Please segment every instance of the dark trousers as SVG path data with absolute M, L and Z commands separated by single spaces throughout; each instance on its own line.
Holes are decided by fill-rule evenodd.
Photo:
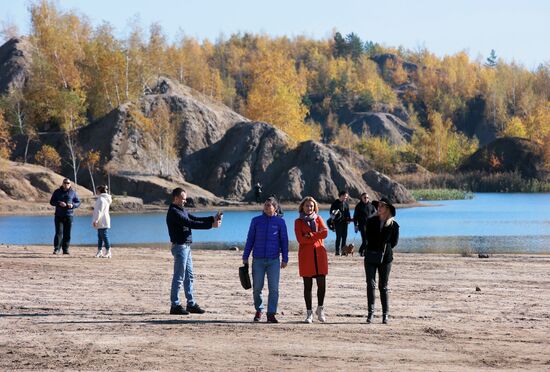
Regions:
M 348 227 L 347 223 L 336 223 L 335 226 L 336 239 L 335 244 L 335 250 L 336 254 L 340 254 L 341 250 L 346 244 L 347 237 Z
M 359 247 L 359 252 L 361 256 L 364 256 L 367 246 L 368 241 L 367 236 L 366 225 L 358 225 L 358 229 L 361 235 L 362 242 L 360 248 Z
M 370 313 L 374 312 L 376 283 L 376 272 L 378 269 L 379 281 L 378 285 L 382 307 L 383 314 L 389 314 L 388 284 L 391 267 L 391 262 L 386 264 L 370 264 L 365 261 L 365 267 L 367 286 L 368 308 L 368 312 Z
M 64 253 L 69 251 L 69 247 L 71 236 L 71 231 L 73 219 L 73 216 L 55 216 L 54 220 L 55 224 L 54 251 L 58 251 L 62 249 Z

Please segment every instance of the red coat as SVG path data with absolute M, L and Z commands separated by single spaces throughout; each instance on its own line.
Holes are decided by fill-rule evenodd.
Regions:
M 317 231 L 313 232 L 307 223 L 299 218 L 295 220 L 295 232 L 299 247 L 298 255 L 299 269 L 300 276 L 305 277 L 311 277 L 328 274 L 328 257 L 322 240 L 327 237 L 328 230 L 323 220 L 319 215 L 315 220 Z M 304 235 L 309 233 L 313 235 L 310 237 Z

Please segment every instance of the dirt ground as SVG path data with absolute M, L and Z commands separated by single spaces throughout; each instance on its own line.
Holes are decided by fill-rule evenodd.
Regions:
M 51 246 L 0 246 L 0 370 L 182 370 L 186 371 L 229 370 L 550 370 L 550 255 L 495 255 L 487 259 L 435 254 L 397 254 L 390 278 L 391 324 L 381 325 L 379 301 L 374 325 L 365 324 L 366 294 L 362 260 L 358 257 L 330 257 L 326 307 L 327 323 L 303 324 L 305 309 L 302 294 L 302 282 L 297 273 L 296 252 L 292 252 L 289 267 L 283 270 L 281 276 L 278 324 L 253 323 L 252 293 L 239 287 L 238 269 L 241 252 L 219 251 L 194 251 L 195 293 L 199 304 L 208 310 L 204 315 L 174 316 L 168 314 L 172 259 L 169 249 L 113 247 L 113 259 L 94 259 L 94 247 L 73 247 L 71 256 L 53 256 Z

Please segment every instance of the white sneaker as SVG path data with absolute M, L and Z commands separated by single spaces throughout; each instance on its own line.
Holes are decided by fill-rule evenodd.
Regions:
M 110 250 L 108 250 L 105 255 L 104 257 L 110 259 L 112 258 L 112 254 Z
M 98 250 L 95 256 L 95 258 L 99 258 L 103 257 L 103 255 L 102 250 Z
M 313 311 L 311 310 L 307 310 L 307 316 L 305 320 L 305 323 L 307 323 L 311 324 L 313 321 Z
M 324 307 L 322 306 L 318 306 L 316 310 L 316 314 L 318 317 L 318 319 L 319 321 L 324 323 L 326 320 L 326 318 L 324 312 Z

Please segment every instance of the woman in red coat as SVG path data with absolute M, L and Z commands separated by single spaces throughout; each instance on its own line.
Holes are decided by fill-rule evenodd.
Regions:
M 327 237 L 327 228 L 322 218 L 318 214 L 318 205 L 314 198 L 308 196 L 301 201 L 299 208 L 300 217 L 295 220 L 295 232 L 297 240 L 299 244 L 298 258 L 299 264 L 299 272 L 304 282 L 304 296 L 306 304 L 307 316 L 305 322 L 312 323 L 313 319 L 312 302 L 312 294 L 313 278 L 316 278 L 318 306 L 316 311 L 319 321 L 325 322 L 325 317 L 323 305 L 325 295 L 326 281 L 326 276 L 328 273 L 328 260 L 326 250 L 323 243 L 323 239 Z

